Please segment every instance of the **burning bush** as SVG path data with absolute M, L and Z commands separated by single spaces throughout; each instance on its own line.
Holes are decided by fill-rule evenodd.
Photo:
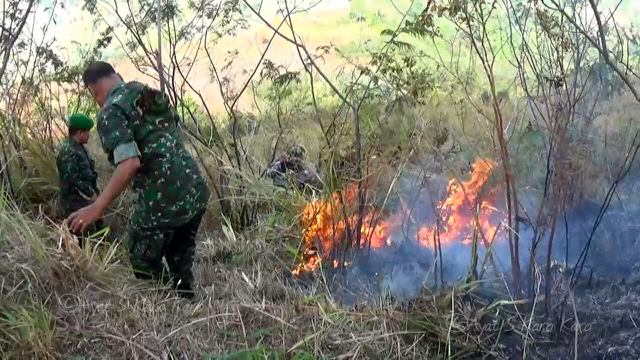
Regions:
M 412 211 L 404 206 L 384 219 L 371 203 L 367 202 L 361 228 L 361 244 L 355 244 L 355 236 L 350 236 L 349 231 L 353 234 L 358 224 L 357 203 L 357 184 L 351 183 L 342 194 L 334 193 L 332 201 L 326 200 L 315 200 L 308 203 L 304 209 L 303 220 L 305 227 L 303 261 L 292 272 L 297 275 L 304 271 L 315 271 L 320 265 L 321 261 L 330 259 L 334 250 L 339 246 L 362 248 L 368 246 L 375 248 L 391 246 L 400 239 L 395 235 L 406 218 L 420 224 L 416 233 L 415 239 L 420 246 L 435 249 L 439 246 L 445 246 L 458 242 L 467 245 L 472 243 L 474 236 L 483 244 L 490 244 L 497 235 L 500 222 L 505 218 L 495 205 L 496 198 L 494 189 L 487 189 L 487 182 L 495 168 L 494 162 L 477 159 L 474 164 L 470 180 L 464 181 L 454 178 L 449 181 L 446 198 L 439 203 L 436 210 L 440 218 L 433 224 L 427 225 L 428 219 L 414 219 Z M 339 261 L 332 259 L 332 266 L 339 267 Z

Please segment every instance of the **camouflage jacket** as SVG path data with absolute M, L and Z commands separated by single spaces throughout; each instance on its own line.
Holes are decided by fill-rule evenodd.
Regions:
M 289 179 L 294 177 L 296 185 L 300 188 L 303 188 L 305 184 L 319 188 L 320 187 L 318 175 L 311 164 L 301 160 L 287 160 L 275 159 L 264 173 L 273 180 L 273 184 L 280 187 L 287 187 L 292 183 L 293 179 Z
M 57 158 L 57 165 L 59 177 L 60 194 L 62 206 L 67 215 L 91 203 L 90 199 L 97 191 L 97 179 L 98 175 L 95 169 L 95 162 L 83 145 L 70 138 L 66 138 L 59 146 Z
M 138 228 L 165 228 L 181 226 L 206 206 L 209 196 L 207 184 L 196 163 L 183 144 L 182 133 L 178 126 L 179 118 L 175 109 L 171 106 L 167 95 L 135 81 L 127 83 L 121 82 L 108 92 L 107 99 L 97 118 L 97 127 L 101 140 L 103 149 L 108 156 L 109 161 L 115 168 L 121 162 L 129 158 L 139 156 L 142 165 L 132 180 L 132 188 L 138 199 L 131 218 L 131 225 Z

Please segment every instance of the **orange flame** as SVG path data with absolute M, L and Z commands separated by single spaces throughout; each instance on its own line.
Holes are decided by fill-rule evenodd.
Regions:
M 489 177 L 495 164 L 478 160 L 474 163 L 472 175 L 470 180 L 461 184 L 455 179 L 449 181 L 447 198 L 439 204 L 438 209 L 441 215 L 443 229 L 438 229 L 434 226 L 420 228 L 418 235 L 418 239 L 421 245 L 430 247 L 434 246 L 435 232 L 439 230 L 440 245 L 446 245 L 460 239 L 464 244 L 471 244 L 474 228 L 475 220 L 474 207 L 478 206 L 478 220 L 480 227 L 488 240 L 493 239 L 498 227 L 491 225 L 490 216 L 497 210 L 486 201 L 479 202 L 478 198 L 483 186 Z
M 460 183 L 455 179 L 449 180 L 447 196 L 437 207 L 441 217 L 440 229 L 437 225 L 420 227 L 417 234 L 418 243 L 424 247 L 435 248 L 434 241 L 438 235 L 441 246 L 446 246 L 458 241 L 464 244 L 471 244 L 476 229 L 481 228 L 485 240 L 492 241 L 498 229 L 491 221 L 492 216 L 499 211 L 487 200 L 480 201 L 480 198 L 487 198 L 481 192 L 495 165 L 491 162 L 479 160 L 474 163 L 470 181 Z M 306 205 L 303 215 L 303 222 L 308 226 L 303 239 L 305 248 L 302 261 L 292 272 L 297 275 L 304 271 L 314 271 L 322 264 L 318 249 L 325 259 L 337 242 L 344 238 L 347 224 L 344 220 L 343 212 L 344 208 L 336 192 L 332 202 L 324 200 L 314 200 Z M 404 212 L 402 211 L 386 220 L 376 222 L 371 214 L 364 216 L 360 237 L 373 248 L 389 246 L 393 243 L 391 235 L 401 222 Z M 354 204 L 357 200 L 357 186 L 352 183 L 343 197 L 345 204 Z M 354 229 L 357 224 L 357 215 L 347 216 L 349 228 Z M 333 260 L 333 267 L 339 267 L 339 261 Z M 477 222 L 475 214 L 474 208 L 477 208 Z

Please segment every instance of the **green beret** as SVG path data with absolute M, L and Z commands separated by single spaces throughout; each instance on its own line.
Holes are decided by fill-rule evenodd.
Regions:
M 73 127 L 80 130 L 90 130 L 92 129 L 94 124 L 92 120 L 90 118 L 83 114 L 73 114 L 69 119 L 69 127 Z

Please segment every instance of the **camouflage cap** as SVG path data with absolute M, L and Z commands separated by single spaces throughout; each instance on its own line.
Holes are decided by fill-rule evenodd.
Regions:
M 287 151 L 287 155 L 290 157 L 297 158 L 301 159 L 304 158 L 305 151 L 302 147 L 296 145 L 289 147 L 289 149 Z
M 83 114 L 73 114 L 69 119 L 68 125 L 71 127 L 81 130 L 90 130 L 92 129 L 94 124 L 92 120 L 87 116 Z

